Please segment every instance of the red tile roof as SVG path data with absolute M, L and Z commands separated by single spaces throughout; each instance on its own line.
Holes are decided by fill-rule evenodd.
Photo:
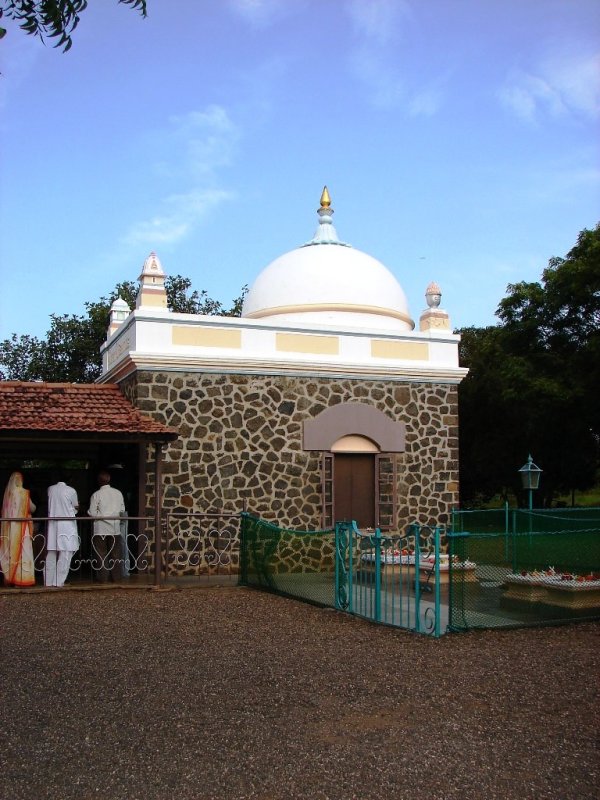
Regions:
M 0 381 L 0 437 L 10 433 L 27 433 L 45 435 L 53 433 L 84 434 L 100 435 L 105 434 L 120 434 L 130 439 L 137 438 L 148 440 L 171 440 L 177 438 L 177 432 L 136 409 L 121 393 L 116 384 L 79 384 Z

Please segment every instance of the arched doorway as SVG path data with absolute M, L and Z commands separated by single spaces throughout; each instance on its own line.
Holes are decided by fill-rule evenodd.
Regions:
M 375 477 L 376 459 L 375 454 L 379 452 L 378 447 L 368 438 L 357 435 L 348 435 L 340 438 L 332 445 L 331 450 L 335 455 L 334 472 L 335 515 L 338 520 L 355 521 L 360 528 L 374 528 L 376 524 L 376 500 L 375 491 L 376 481 Z
M 354 520 L 361 529 L 375 527 L 375 456 L 358 454 L 338 454 L 335 459 L 335 476 L 334 481 L 335 503 L 335 515 L 337 520 L 348 521 Z
M 365 403 L 348 402 L 329 407 L 304 423 L 303 445 L 305 450 L 320 450 L 322 454 L 321 483 L 322 491 L 322 528 L 330 528 L 336 521 L 354 519 L 361 528 L 395 529 L 397 524 L 397 470 L 395 454 L 405 450 L 405 425 L 392 419 L 378 409 Z

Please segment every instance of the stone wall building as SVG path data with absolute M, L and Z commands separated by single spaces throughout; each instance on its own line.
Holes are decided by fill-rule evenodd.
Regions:
M 458 424 L 457 387 L 466 372 L 458 366 L 458 336 L 452 333 L 448 316 L 439 306 L 441 294 L 436 283 L 426 289 L 427 304 L 416 331 L 403 290 L 391 272 L 378 261 L 340 241 L 333 225 L 329 194 L 324 189 L 314 239 L 273 261 L 257 276 L 245 299 L 241 318 L 231 318 L 173 313 L 167 310 L 163 268 L 155 254 L 149 256 L 142 271 L 136 307 L 132 312 L 120 299 L 113 306 L 108 337 L 103 349 L 103 382 L 115 382 L 137 408 L 180 433 L 178 439 L 165 445 L 163 457 L 164 507 L 173 512 L 247 509 L 283 527 L 314 530 L 329 527 L 338 519 L 356 519 L 360 526 L 396 531 L 410 523 L 437 524 L 448 522 L 450 509 L 458 504 Z M 146 503 L 153 504 L 154 475 L 147 471 Z

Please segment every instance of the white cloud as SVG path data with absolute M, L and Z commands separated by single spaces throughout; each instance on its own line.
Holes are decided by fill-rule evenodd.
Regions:
M 424 90 L 416 94 L 410 101 L 408 109 L 410 116 L 423 116 L 430 117 L 436 114 L 442 103 L 442 96 L 440 91 L 435 89 Z
M 364 86 L 368 94 L 368 98 L 372 105 L 381 109 L 388 109 L 396 107 L 405 97 L 405 91 L 402 79 L 395 69 L 391 68 L 382 54 L 375 52 L 369 48 L 363 48 L 354 52 L 351 58 L 351 66 L 356 76 Z
M 134 224 L 130 230 L 122 237 L 122 243 L 129 245 L 144 245 L 148 247 L 153 247 L 157 245 L 166 243 L 170 244 L 178 241 L 185 237 L 189 230 L 189 224 L 181 222 L 173 217 L 162 217 L 158 216 L 148 220 Z
M 191 174 L 196 177 L 204 179 L 215 171 L 232 163 L 236 152 L 236 146 L 240 136 L 240 132 L 224 107 L 213 105 L 202 111 L 193 111 L 185 115 L 170 117 L 168 129 L 156 133 L 152 138 L 161 155 L 156 164 L 157 170 L 164 174 L 180 176 Z
M 151 137 L 151 143 L 162 155 L 155 166 L 165 177 L 174 178 L 179 185 L 189 187 L 185 191 L 156 197 L 153 214 L 148 218 L 135 222 L 121 238 L 123 245 L 155 247 L 161 244 L 171 245 L 184 239 L 200 224 L 212 210 L 235 196 L 234 192 L 219 187 L 218 171 L 234 162 L 237 143 L 241 134 L 239 128 L 234 124 L 225 108 L 214 105 L 187 114 L 170 118 L 167 129 L 155 132 Z
M 538 113 L 544 111 L 553 116 L 563 115 L 567 110 L 558 91 L 546 80 L 535 75 L 524 73 L 515 73 L 501 90 L 500 95 L 501 102 L 514 113 L 522 119 L 531 122 L 536 120 Z
M 583 55 L 570 59 L 558 59 L 547 62 L 544 71 L 549 81 L 560 95 L 565 106 L 575 111 L 594 117 L 600 115 L 600 52 L 592 55 Z
M 363 85 L 368 94 L 369 102 L 378 109 L 388 110 L 403 106 L 407 114 L 412 117 L 433 117 L 442 106 L 444 95 L 440 86 L 445 83 L 447 77 L 441 76 L 427 87 L 412 89 L 402 76 L 400 70 L 384 52 L 375 52 L 370 46 L 355 50 L 351 57 L 351 67 L 355 75 Z
M 233 11 L 252 25 L 258 27 L 266 27 L 273 23 L 275 19 L 279 18 L 284 11 L 288 10 L 292 4 L 292 0 L 229 0 L 229 4 Z
M 411 15 L 410 4 L 404 0 L 349 0 L 348 10 L 356 31 L 366 38 L 380 44 L 386 43 L 392 40 L 398 33 L 400 20 Z
M 556 203 L 561 201 L 565 204 L 572 203 L 576 197 L 583 192 L 590 191 L 596 192 L 600 186 L 600 168 L 592 165 L 559 165 L 555 168 L 532 176 L 529 190 L 536 202 L 547 202 Z
M 406 77 L 403 71 L 404 61 L 398 42 L 413 22 L 413 12 L 409 0 L 348 0 L 345 7 L 350 17 L 359 41 L 350 54 L 350 67 L 356 77 L 364 87 L 369 102 L 378 109 L 387 110 L 403 107 L 409 116 L 434 116 L 442 105 L 442 92 L 434 86 L 446 78 L 436 79 L 427 87 L 414 86 L 415 80 L 414 70 Z
M 534 96 L 526 87 L 518 85 L 516 81 L 501 88 L 499 92 L 499 98 L 502 104 L 516 115 L 522 119 L 530 122 L 535 119 L 536 103 Z
M 520 118 L 528 122 L 535 122 L 544 114 L 555 117 L 573 114 L 595 117 L 600 116 L 600 55 L 580 55 L 574 56 L 555 56 L 542 62 L 530 71 L 512 71 L 499 93 L 500 101 Z
M 234 196 L 232 192 L 216 189 L 195 189 L 190 192 L 165 198 L 161 203 L 161 213 L 147 220 L 136 223 L 130 229 L 122 238 L 122 242 L 127 245 L 152 247 L 161 244 L 173 244 L 185 238 L 200 221 L 213 209 Z

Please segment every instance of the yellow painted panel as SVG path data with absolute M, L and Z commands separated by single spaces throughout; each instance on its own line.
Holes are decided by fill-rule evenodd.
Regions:
M 337 355 L 339 352 L 339 339 L 335 336 L 327 336 L 298 334 L 276 333 L 276 347 L 277 351 L 293 352 L 313 354 L 330 355 Z
M 164 288 L 159 291 L 153 291 L 146 288 L 142 287 L 141 294 L 141 306 L 149 307 L 150 306 L 167 308 L 167 300 Z
M 410 360 L 429 360 L 429 348 L 428 343 L 388 340 L 371 339 L 371 355 L 375 358 L 380 358 Z
M 241 331 L 237 329 L 233 329 L 181 326 L 174 326 L 172 330 L 172 341 L 173 345 L 182 345 L 204 347 L 233 348 L 237 349 L 241 348 Z

